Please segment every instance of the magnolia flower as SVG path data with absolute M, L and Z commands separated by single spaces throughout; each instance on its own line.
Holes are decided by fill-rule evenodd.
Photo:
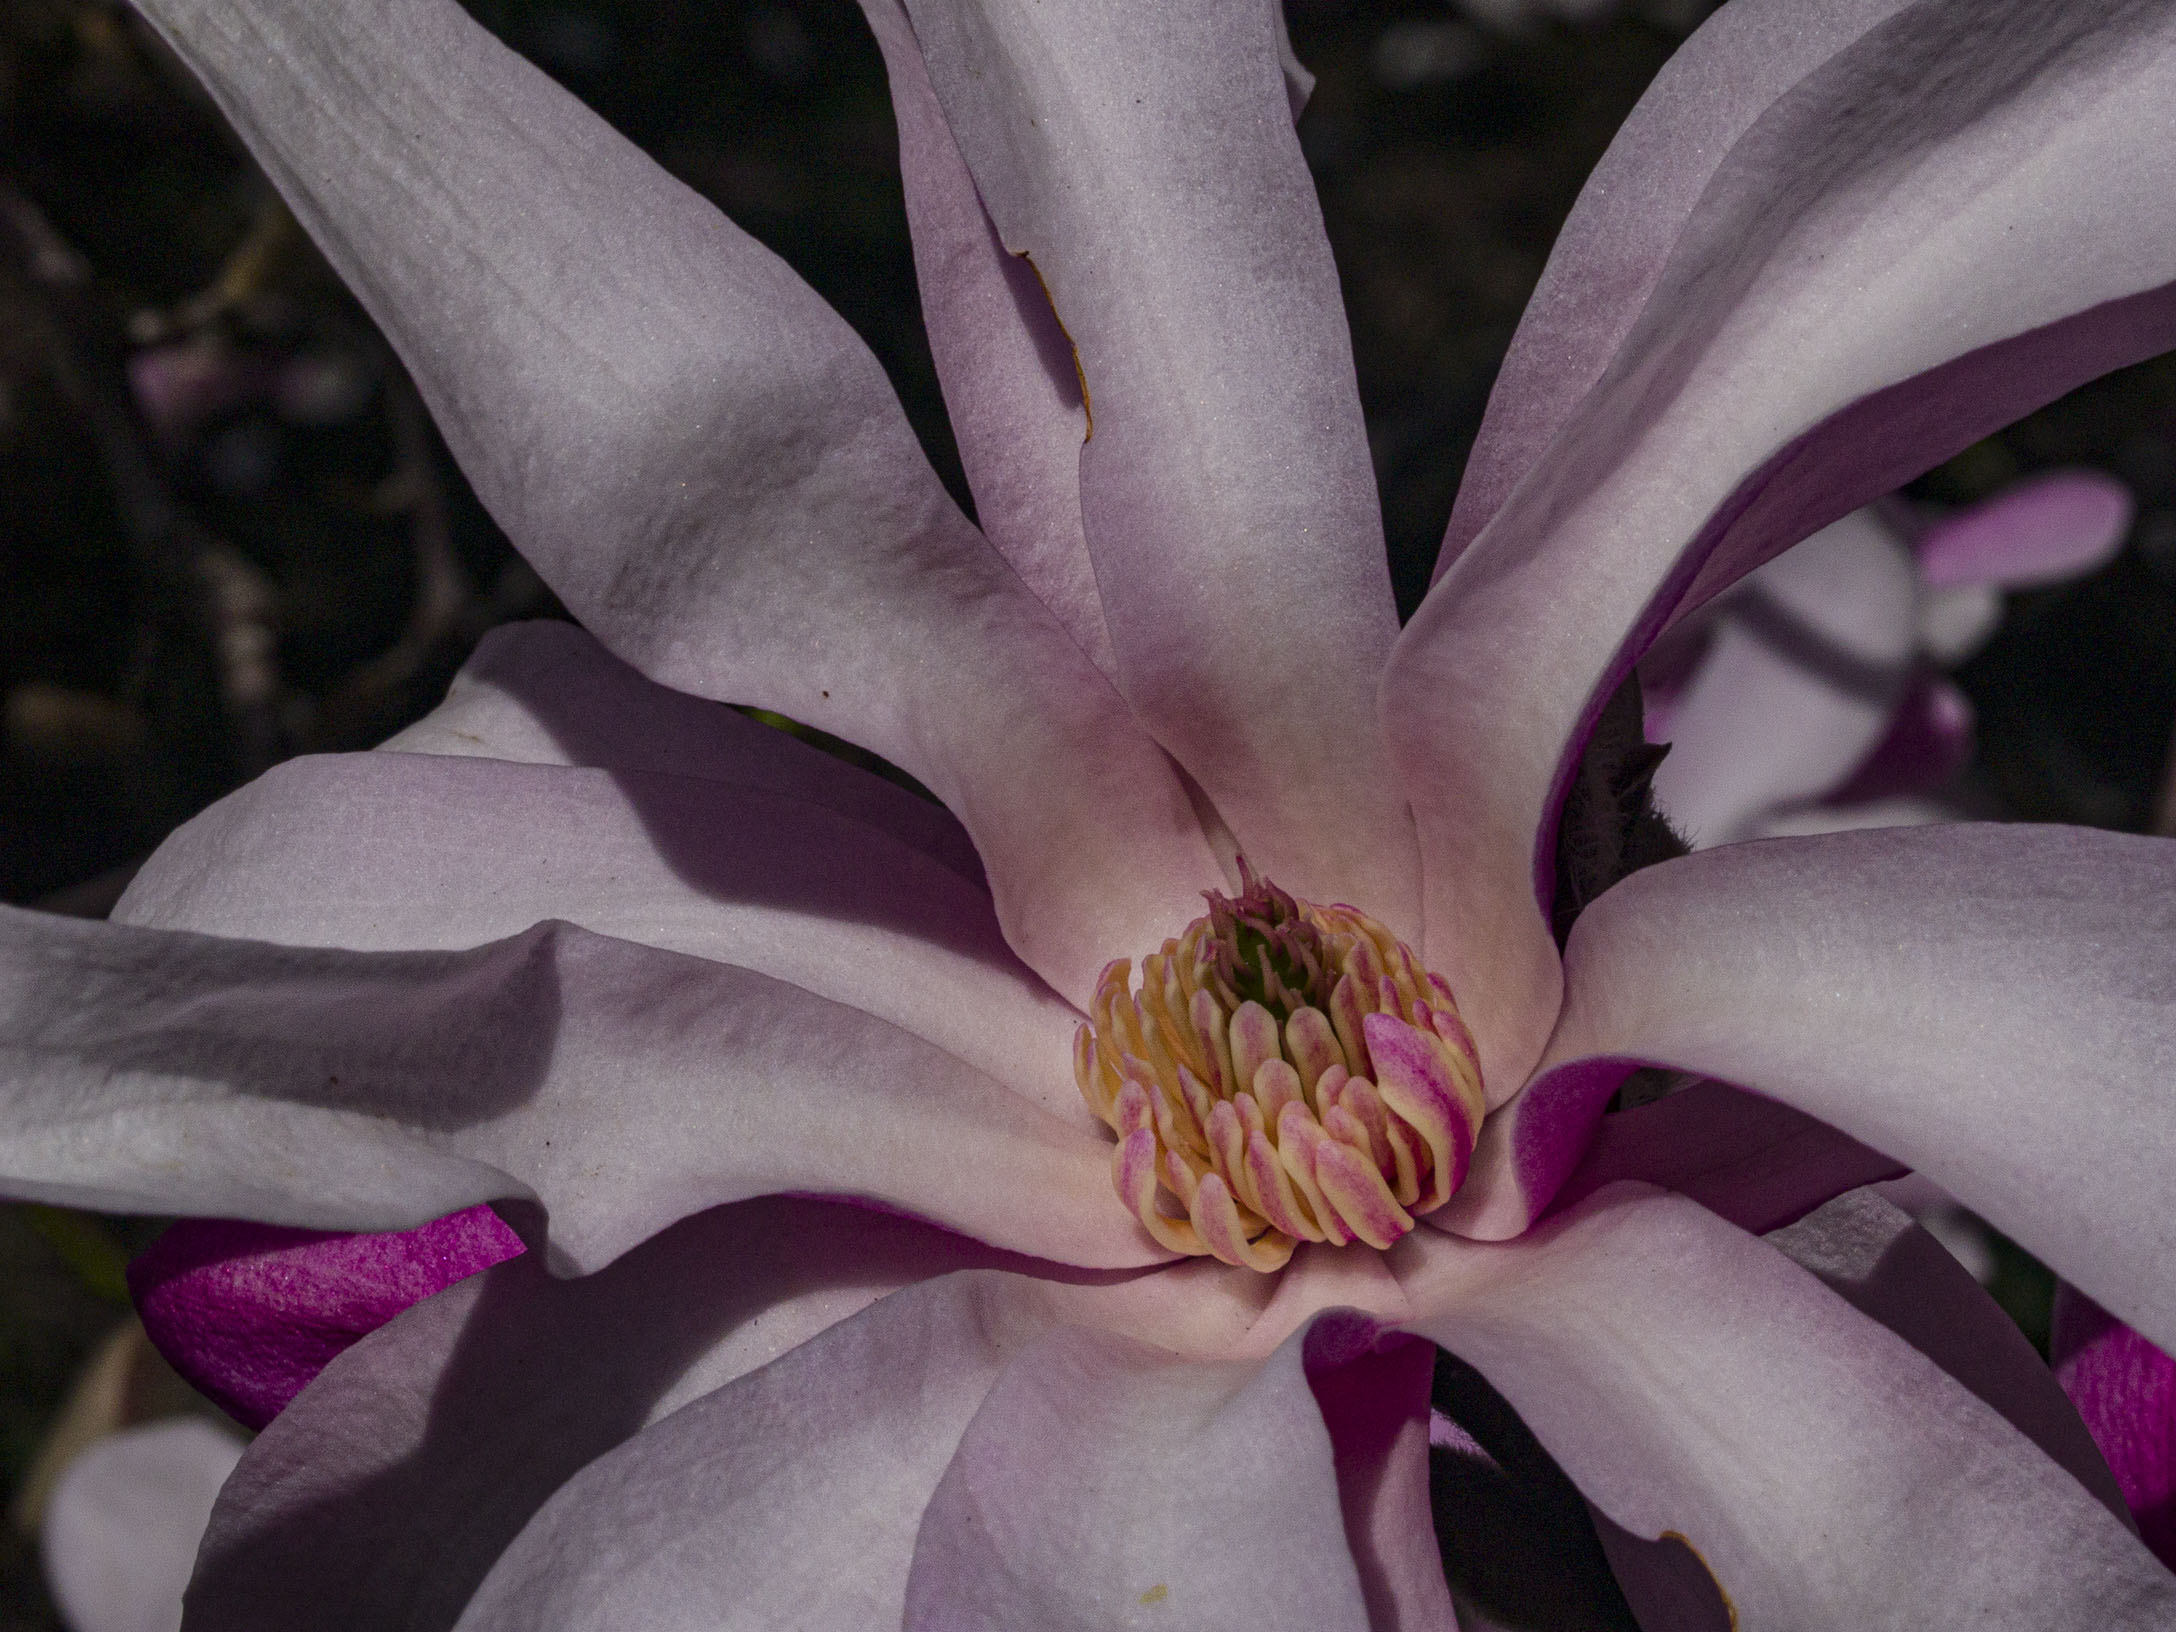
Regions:
M 242 1453 L 235 1434 L 198 1418 L 178 1415 L 121 1429 L 90 1446 L 70 1464 L 55 1490 L 39 1537 L 46 1579 L 71 1632 L 170 1632 L 181 1624 L 183 1594 L 215 1498 Z
M 2110 476 L 2078 469 L 2037 476 L 1927 525 L 1894 498 L 1848 515 L 1757 571 L 1656 645 L 1641 662 L 1646 735 L 1672 747 L 1653 780 L 1657 805 L 1694 847 L 1770 835 L 1948 819 L 1955 815 L 1933 799 L 1964 769 L 1971 753 L 1973 714 L 1969 700 L 1940 672 L 1976 652 L 2000 622 L 2003 589 L 2056 582 L 2100 566 L 2120 547 L 2135 509 L 2129 490 Z
M 334 1359 L 249 1448 L 214 1513 L 190 1599 L 204 1626 L 1448 1626 L 1456 1613 L 1428 1513 L 1431 1344 L 1478 1368 L 1579 1486 L 1639 1613 L 1672 1625 L 1695 1553 L 1743 1627 L 2168 1625 L 2176 1597 L 2054 1384 L 1944 1253 L 1854 1196 L 1758 1237 L 1894 1160 L 1928 1172 L 2150 1338 L 2172 1339 L 2170 849 L 2085 830 L 1953 826 L 1734 845 L 1622 873 L 1619 684 L 1656 635 L 1772 555 L 2059 391 L 2176 341 L 2176 220 L 2166 188 L 2176 13 L 2134 0 L 1735 0 L 1663 73 L 1590 182 L 1508 359 L 1425 605 L 1397 629 L 1333 268 L 1290 120 L 1305 88 L 1264 0 L 869 0 L 890 68 L 927 315 L 979 520 L 951 508 L 857 339 L 775 261 L 442 0 L 145 0 L 402 353 L 482 498 L 587 628 L 508 631 L 396 751 L 288 763 L 177 833 L 106 925 L 6 914 L 0 1169 L 16 1194 L 348 1232 L 415 1229 L 442 1261 L 495 1201 L 532 1249 L 420 1302 Z M 703 699 L 767 707 L 874 750 L 937 794 L 944 813 Z M 1604 1119 L 1641 1063 L 1755 1089 L 1695 1089 Z M 364 1304 L 411 1260 L 334 1242 Z

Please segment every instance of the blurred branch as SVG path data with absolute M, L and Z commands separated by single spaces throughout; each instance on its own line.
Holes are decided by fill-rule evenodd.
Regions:
M 471 627 L 477 597 L 454 549 L 445 491 L 437 469 L 427 413 L 413 385 L 397 361 L 388 352 L 384 360 L 384 409 L 394 451 L 395 467 L 373 496 L 376 509 L 407 514 L 415 577 L 414 599 L 408 620 L 395 645 L 349 673 L 325 702 L 320 734 L 331 739 L 350 738 L 383 720 L 419 678 L 455 643 L 473 640 L 478 630 Z
M 36 314 L 49 375 L 91 435 L 132 547 L 142 584 L 154 608 L 138 667 L 154 662 L 164 635 L 200 636 L 213 656 L 229 725 L 232 770 L 241 777 L 253 776 L 285 755 L 276 644 L 277 588 L 252 562 L 203 527 L 175 499 L 163 478 L 129 394 L 121 329 L 98 298 L 87 263 L 17 187 L 0 182 L 0 274 L 9 278 L 26 308 Z M 253 261 L 262 257 L 247 239 L 243 247 Z

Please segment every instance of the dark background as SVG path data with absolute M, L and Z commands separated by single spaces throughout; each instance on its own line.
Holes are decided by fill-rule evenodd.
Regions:
M 476 637 L 493 622 L 559 612 L 472 498 L 375 330 L 310 249 L 213 111 L 124 8 L 97 0 L 0 0 L 0 899 L 96 915 L 171 827 L 281 756 L 368 747 L 430 706 Z M 1342 272 L 1403 611 L 1417 602 L 1502 351 L 1577 188 L 1649 77 L 1708 7 L 1692 0 L 1609 7 L 1592 0 L 1514 26 L 1517 0 L 1490 0 L 1481 24 L 1442 0 L 1289 0 L 1294 42 L 1321 82 L 1300 128 Z M 886 364 L 939 469 L 965 502 L 917 309 L 882 66 L 850 0 L 477 0 L 476 14 L 786 258 L 858 328 Z M 2116 472 L 2138 493 L 2141 517 L 2122 556 L 2090 580 L 2012 597 L 2003 630 L 1959 677 L 1981 714 L 1971 798 L 1994 813 L 2142 830 L 2154 826 L 2176 697 L 2176 367 L 2166 358 L 2092 385 L 1931 473 L 1912 492 L 1932 504 L 1969 501 L 2037 468 L 2081 463 Z M 0 1208 L 0 1477 L 14 1490 L 89 1348 L 127 1317 L 117 1268 L 157 1224 Z M 54 1625 L 20 1534 L 0 1543 L 0 1630 Z M 2046 1282 L 2010 1258 L 1998 1290 L 2030 1332 L 2044 1329 Z

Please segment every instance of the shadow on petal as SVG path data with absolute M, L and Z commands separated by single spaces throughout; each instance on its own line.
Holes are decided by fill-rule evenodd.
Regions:
M 1438 1417 L 1430 1461 L 1430 1493 L 1444 1566 L 1463 1624 L 1473 1619 L 1534 1632 L 1638 1632 L 1639 1627 L 1613 1574 L 1585 1500 L 1509 1404 L 1474 1368 L 1446 1352 L 1438 1358 L 1432 1394 Z

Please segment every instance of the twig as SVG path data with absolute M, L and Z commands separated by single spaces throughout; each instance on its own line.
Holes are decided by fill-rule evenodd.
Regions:
M 213 656 L 229 726 L 232 769 L 245 779 L 265 769 L 287 752 L 276 650 L 277 587 L 245 557 L 205 528 L 175 501 L 162 477 L 128 391 L 120 332 L 96 296 L 89 267 L 20 190 L 0 182 L 0 250 L 32 309 L 39 314 L 49 373 L 93 437 L 155 615 L 139 665 L 146 668 L 160 643 L 160 626 L 202 641 Z

